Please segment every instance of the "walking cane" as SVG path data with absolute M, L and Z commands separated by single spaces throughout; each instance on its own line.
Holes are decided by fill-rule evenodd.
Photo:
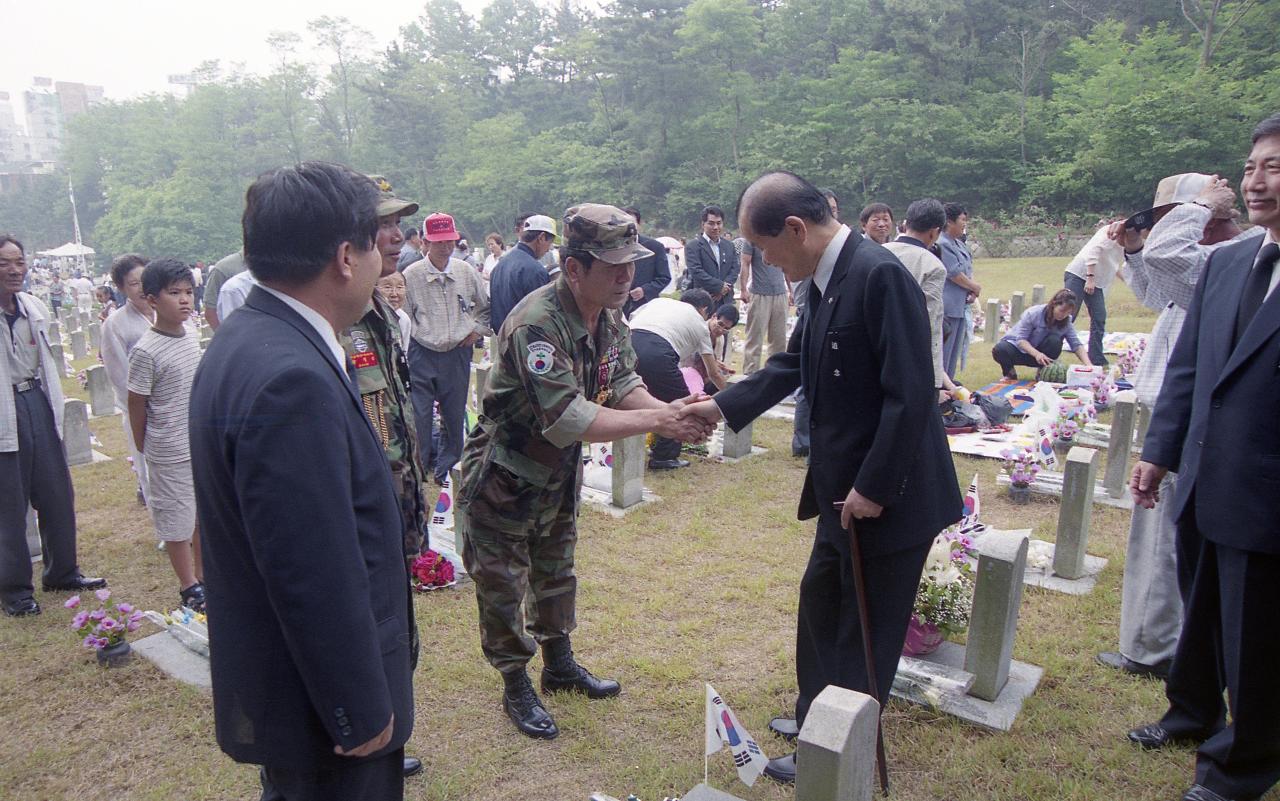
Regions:
M 869 694 L 879 700 L 874 659 L 872 650 L 862 555 L 856 530 L 851 520 L 849 530 L 849 537 L 856 598 Z M 878 715 L 877 732 L 876 758 L 881 788 L 884 795 L 888 797 L 889 787 L 882 724 L 882 717 Z M 836 503 L 838 509 L 843 508 L 843 503 Z

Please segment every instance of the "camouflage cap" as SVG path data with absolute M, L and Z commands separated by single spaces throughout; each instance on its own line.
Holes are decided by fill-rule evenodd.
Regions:
M 378 217 L 383 217 L 391 215 L 408 216 L 412 215 L 418 211 L 420 205 L 396 197 L 390 183 L 381 175 L 368 175 L 381 192 L 377 208 Z
M 591 253 L 594 257 L 611 264 L 623 264 L 652 256 L 653 252 L 638 244 L 638 229 L 635 219 L 618 208 L 610 205 L 586 203 L 570 207 L 564 214 L 562 229 L 563 247 L 568 250 L 581 250 Z

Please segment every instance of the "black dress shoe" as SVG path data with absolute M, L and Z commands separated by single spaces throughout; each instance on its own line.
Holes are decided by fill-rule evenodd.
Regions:
M 10 602 L 4 604 L 4 611 L 8 616 L 15 617 L 33 616 L 41 614 L 41 609 L 38 603 L 31 597 L 26 597 Z
M 768 777 L 782 784 L 794 784 L 796 780 L 796 756 L 794 752 L 784 756 L 769 760 L 763 772 Z
M 1182 801 L 1231 801 L 1231 799 L 1221 795 L 1202 785 L 1194 784 L 1184 795 Z
M 1135 676 L 1144 677 L 1152 677 L 1167 680 L 1171 661 L 1166 661 L 1152 665 L 1148 665 L 1131 660 L 1117 652 L 1101 652 L 1096 657 L 1096 661 L 1101 665 L 1122 671 Z
M 691 462 L 681 459 L 664 460 L 650 459 L 648 463 L 648 469 L 653 470 L 667 470 L 688 467 Z
M 788 742 L 793 742 L 798 738 L 799 732 L 799 727 L 795 718 L 779 717 L 775 717 L 768 725 L 768 729 L 777 736 Z
M 100 589 L 108 586 L 105 578 L 78 575 L 67 581 L 55 583 L 42 583 L 43 591 L 48 592 L 77 592 Z
M 1150 750 L 1160 749 L 1170 745 L 1202 742 L 1207 736 L 1190 734 L 1174 734 L 1169 732 L 1159 723 L 1153 723 L 1135 729 L 1128 732 L 1127 737 L 1130 741 L 1145 749 Z
M 423 771 L 423 764 L 420 759 L 410 756 L 406 756 L 403 760 L 403 777 L 407 778 L 417 775 Z
M 526 672 L 522 669 L 517 672 L 509 674 L 503 674 L 505 686 L 503 698 L 503 707 L 505 712 L 523 734 L 536 739 L 553 739 L 558 736 L 558 729 L 552 717 L 545 708 L 534 690 Z

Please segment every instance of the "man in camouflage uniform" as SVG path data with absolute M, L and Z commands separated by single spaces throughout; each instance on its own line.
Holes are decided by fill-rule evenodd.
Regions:
M 575 626 L 574 554 L 583 442 L 609 441 L 651 431 L 686 441 L 704 441 L 710 429 L 681 413 L 688 398 L 668 404 L 651 397 L 634 369 L 636 360 L 621 310 L 629 295 L 635 260 L 651 255 L 638 242 L 635 220 L 612 206 L 584 204 L 567 209 L 563 223 L 562 272 L 556 281 L 534 291 L 514 309 L 496 336 L 496 359 L 481 401 L 478 426 L 465 446 L 456 521 L 463 540 L 463 562 L 475 582 L 483 652 L 504 679 L 503 708 L 522 733 L 534 738 L 553 739 L 559 731 L 531 684 L 525 666 L 535 653 L 535 639 L 543 648 L 542 691 L 572 690 L 597 699 L 619 694 L 619 682 L 596 678 L 574 660 L 569 637 Z M 531 637 L 526 632 L 524 598 L 528 593 Z
M 365 315 L 354 325 L 340 332 L 338 338 L 354 368 L 355 379 L 365 412 L 381 440 L 390 465 L 396 494 L 400 501 L 403 525 L 404 556 L 410 567 L 425 546 L 427 509 L 408 384 L 408 366 L 400 344 L 399 324 L 395 312 L 375 288 Z M 379 228 L 375 243 L 382 258 L 382 277 L 394 273 L 404 239 L 399 224 L 401 217 L 415 214 L 419 205 L 395 197 L 389 184 L 379 176 L 370 176 L 383 192 L 378 206 Z M 422 763 L 417 757 L 405 756 L 404 775 L 410 776 L 422 771 Z M 416 667 L 418 648 L 416 623 L 412 651 Z

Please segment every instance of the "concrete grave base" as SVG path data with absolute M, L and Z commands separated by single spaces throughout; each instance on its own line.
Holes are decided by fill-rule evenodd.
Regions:
M 86 464 L 112 461 L 114 458 L 96 450 L 91 450 L 91 462 L 82 462 L 78 464 L 69 464 L 70 467 L 77 467 Z
M 1031 491 L 1036 494 L 1062 498 L 1063 474 L 1051 471 L 1042 471 L 1030 487 Z M 1118 498 L 1111 497 L 1101 482 L 1096 482 L 1094 491 L 1093 502 L 1117 508 L 1129 510 L 1133 508 L 1132 496 L 1127 490 Z M 1002 471 L 997 477 L 998 486 L 1008 486 L 1010 482 L 1008 475 Z
M 630 512 L 649 504 L 662 501 L 661 497 L 654 494 L 651 489 L 643 488 L 641 501 L 626 508 L 617 507 L 613 503 L 612 493 L 589 487 L 584 484 L 581 489 L 580 500 L 585 504 L 593 508 L 607 513 L 616 518 L 621 518 Z
M 729 793 L 710 787 L 705 784 L 699 784 L 682 796 L 682 801 L 742 801 L 738 797 Z
M 734 464 L 742 461 L 747 458 L 758 456 L 768 452 L 765 448 L 753 445 L 749 456 L 738 457 L 736 458 L 723 456 L 721 450 L 720 443 L 714 442 L 709 445 L 708 452 L 708 458 L 718 462 L 729 464 Z
M 131 643 L 133 651 L 146 658 L 168 675 L 182 682 L 208 690 L 212 690 L 209 661 L 184 646 L 165 630 Z
M 1009 665 L 1008 681 L 994 702 L 985 701 L 961 692 L 941 689 L 924 700 L 920 695 L 898 691 L 899 682 L 896 678 L 892 695 L 908 702 L 929 706 L 979 726 L 999 731 L 1010 731 L 1025 701 L 1034 691 L 1043 675 L 1043 668 L 1014 660 Z M 945 640 L 934 654 L 915 658 L 920 662 L 937 664 L 950 670 L 938 672 L 959 676 L 964 674 L 965 647 Z
M 1078 579 L 1067 579 L 1053 573 L 1054 544 L 1042 540 L 1030 539 L 1023 584 L 1072 595 L 1085 595 L 1093 590 L 1098 576 L 1108 563 L 1106 558 L 1089 555 L 1084 557 L 1085 575 Z M 1012 530 L 1012 533 L 1030 535 L 1032 529 Z M 978 535 L 975 542 L 980 543 L 982 535 Z M 997 530 L 988 528 L 984 534 Z
M 123 412 L 117 408 L 113 408 L 113 411 L 107 414 L 97 414 L 89 413 L 89 419 L 91 420 L 110 417 L 119 417 Z

